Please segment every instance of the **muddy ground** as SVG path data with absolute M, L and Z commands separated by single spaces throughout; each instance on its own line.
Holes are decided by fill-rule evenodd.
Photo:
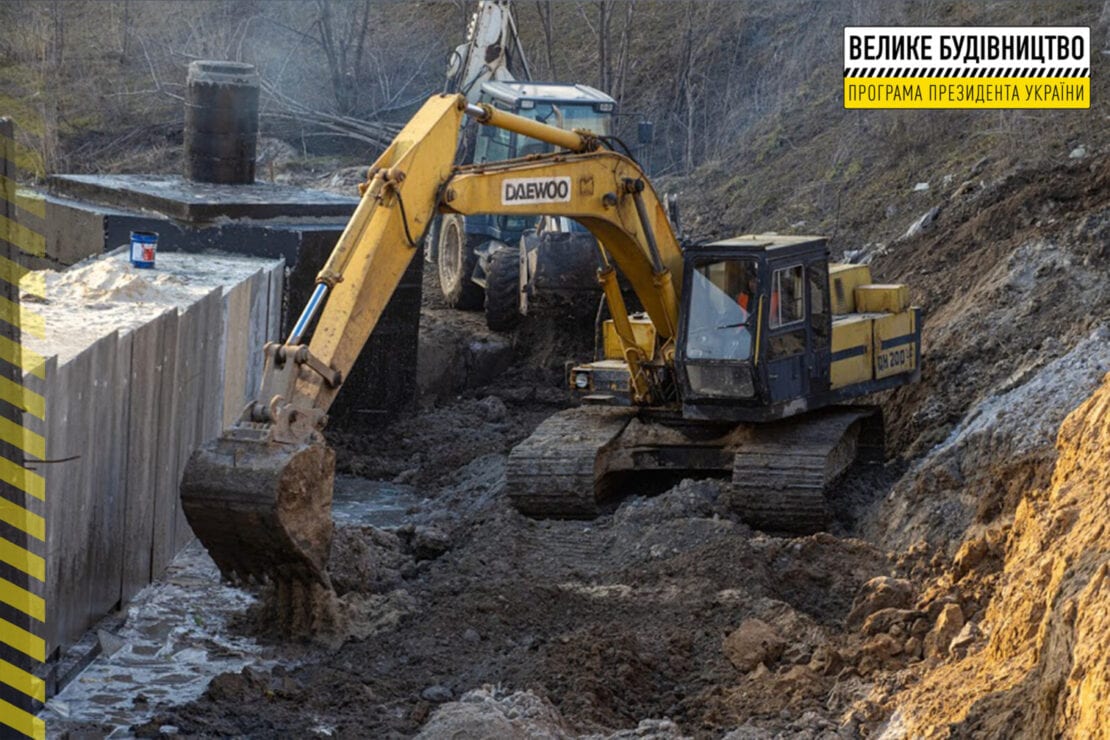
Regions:
M 884 465 L 856 466 L 836 486 L 836 520 L 827 533 L 788 539 L 751 530 L 723 505 L 718 481 L 644 482 L 627 486 L 611 512 L 594 521 L 535 521 L 516 514 L 503 493 L 507 452 L 547 416 L 566 406 L 561 361 L 590 355 L 592 329 L 579 325 L 575 333 L 538 321 L 512 335 L 491 335 L 477 316 L 448 311 L 428 289 L 422 328 L 432 356 L 465 363 L 464 374 L 431 375 L 420 407 L 373 436 L 333 433 L 341 473 L 403 491 L 405 503 L 386 527 L 345 523 L 340 519 L 330 569 L 337 589 L 363 609 L 358 635 L 339 646 L 287 643 L 244 610 L 226 629 L 261 642 L 267 655 L 296 655 L 296 664 L 249 668 L 217 676 L 198 699 L 181 706 L 157 705 L 131 732 L 145 736 L 339 737 L 1001 737 L 999 726 L 1021 733 L 1022 708 L 1037 696 L 1038 725 L 1079 736 L 1080 729 L 1099 726 L 1106 684 L 1069 676 L 1074 654 L 1085 675 L 1104 676 L 1110 661 L 1092 630 L 1059 639 L 1033 671 L 1016 659 L 1007 663 L 1008 687 L 1023 688 L 999 694 L 989 673 L 1003 647 L 990 647 L 993 632 L 1018 645 L 1020 636 L 1037 634 L 1041 610 L 1022 606 L 1023 559 L 1050 552 L 1073 518 L 1061 523 L 1043 502 L 1057 464 L 1057 436 L 1064 418 L 1093 392 L 1110 368 L 1110 172 L 1105 158 L 1065 163 L 1039 174 L 1016 170 L 971 193 L 954 194 L 930 233 L 880 246 L 869 256 L 879 280 L 905 280 L 926 310 L 925 374 L 921 385 L 882 398 L 889 421 L 891 457 Z M 1090 521 L 1091 545 L 1050 562 L 1082 562 L 1083 572 L 1105 580 L 1108 555 Z M 959 705 L 974 708 L 966 717 L 932 696 L 947 676 L 959 676 Z M 1087 711 L 1094 724 L 1081 725 L 1064 717 Z M 1041 581 L 1053 566 L 1033 565 Z
M 318 732 L 322 720 L 339 736 L 386 737 L 415 735 L 437 706 L 488 685 L 503 693 L 530 691 L 553 706 L 563 733 L 604 733 L 637 726 L 644 719 L 668 719 L 685 732 L 711 737 L 745 724 L 763 729 L 784 728 L 784 712 L 814 731 L 836 729 L 844 711 L 867 694 L 868 682 L 857 677 L 863 655 L 837 639 L 859 588 L 870 579 L 897 571 L 884 552 L 860 540 L 825 535 L 785 540 L 752 532 L 720 504 L 718 482 L 684 482 L 659 497 L 642 498 L 633 489 L 615 513 L 592 522 L 533 521 L 514 512 L 502 490 L 506 451 L 556 406 L 532 400 L 512 401 L 519 389 L 498 386 L 421 413 L 387 430 L 379 441 L 387 456 L 346 449 L 344 464 L 405 480 L 427 498 L 408 512 L 407 523 L 389 533 L 370 527 L 344 527 L 337 536 L 332 568 L 338 590 L 386 595 L 374 617 L 396 612 L 400 618 L 366 639 L 326 651 L 293 672 L 246 672 L 218 677 L 199 702 L 161 715 L 143 731 L 170 724 L 183 733 L 274 735 Z M 771 624 L 777 645 L 763 661 L 737 669 L 722 650 L 723 640 L 748 618 Z M 475 450 L 473 459 L 460 464 L 460 448 Z

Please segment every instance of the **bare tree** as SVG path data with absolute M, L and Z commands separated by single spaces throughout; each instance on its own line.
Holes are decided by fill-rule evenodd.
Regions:
M 618 49 L 615 79 L 610 93 L 623 107 L 625 86 L 628 70 L 631 45 L 631 37 L 636 0 L 626 0 L 624 24 L 621 33 Z
M 598 16 L 597 36 L 598 46 L 598 72 L 599 88 L 607 92 L 611 90 L 612 76 L 612 63 L 610 47 L 609 32 L 614 7 L 617 0 L 597 0 Z
M 41 36 L 37 86 L 41 92 L 39 99 L 42 125 L 41 154 L 45 170 L 50 172 L 57 163 L 60 156 L 58 144 L 58 130 L 61 113 L 59 96 L 57 92 L 62 75 L 61 71 L 65 56 L 66 29 L 65 16 L 66 6 L 59 0 L 53 0 L 43 11 L 40 29 Z
M 536 0 L 536 8 L 540 18 L 540 27 L 543 37 L 546 62 L 546 70 L 547 80 L 557 80 L 553 53 L 554 37 L 551 0 Z
M 369 28 L 371 4 L 370 0 L 364 0 L 360 3 L 345 4 L 346 13 L 337 13 L 335 0 L 316 0 L 318 14 L 314 23 L 318 41 L 325 55 L 338 114 L 345 116 L 354 115 L 359 111 L 360 97 L 363 80 L 363 60 Z

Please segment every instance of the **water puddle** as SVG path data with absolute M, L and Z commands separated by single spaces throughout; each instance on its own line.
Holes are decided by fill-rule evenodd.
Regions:
M 130 726 L 142 724 L 169 705 L 179 705 L 198 698 L 217 674 L 240 671 L 249 666 L 266 671 L 279 664 L 288 668 L 296 665 L 296 645 L 263 645 L 228 628 L 229 621 L 256 601 L 254 595 L 221 583 L 218 570 L 199 541 L 194 541 L 176 557 L 161 579 L 139 592 L 128 607 L 126 621 L 114 634 L 101 633 L 102 653 L 77 677 L 47 703 L 40 715 L 46 722 L 49 736 L 60 736 L 69 730 L 95 724 L 108 727 L 109 737 L 130 737 Z M 334 492 L 333 517 L 337 525 L 401 526 L 408 518 L 408 511 L 422 500 L 410 486 L 337 475 Z
M 336 475 L 333 502 L 333 519 L 337 525 L 371 525 L 382 528 L 391 528 L 405 523 L 409 518 L 409 511 L 423 500 L 413 487 L 390 482 L 376 481 L 350 476 Z
M 175 558 L 162 579 L 139 592 L 127 609 L 127 620 L 115 634 L 101 633 L 102 653 L 78 676 L 49 701 L 41 714 L 52 737 L 64 733 L 67 726 L 94 723 L 109 727 L 109 738 L 130 736 L 130 726 L 148 721 L 162 706 L 183 704 L 200 696 L 214 676 L 227 671 L 237 672 L 250 665 L 264 670 L 280 663 L 290 665 L 288 651 L 283 650 L 279 660 L 273 649 L 227 629 L 229 619 L 253 603 L 255 596 L 220 583 L 218 570 L 198 540 L 193 542 Z

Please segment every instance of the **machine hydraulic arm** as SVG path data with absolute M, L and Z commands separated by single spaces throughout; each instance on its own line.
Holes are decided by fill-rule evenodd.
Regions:
M 514 79 L 509 67 L 510 46 L 523 68 L 526 80 L 531 76 L 524 53 L 521 47 L 510 0 L 482 0 L 468 26 L 467 41 L 454 50 L 449 60 L 446 92 L 464 94 L 471 103 L 477 102 L 483 82 L 493 80 L 510 80 Z
M 303 368 L 286 398 L 304 409 L 303 417 L 325 412 L 384 310 L 436 209 L 464 214 L 536 214 L 573 217 L 589 229 L 602 245 L 605 266 L 600 275 L 615 317 L 626 317 L 612 265 L 623 271 L 664 341 L 674 337 L 679 319 L 675 283 L 681 279 L 682 257 L 662 204 L 636 163 L 618 153 L 600 149 L 591 136 L 566 131 L 486 106 L 469 105 L 456 95 L 431 98 L 369 171 L 362 200 L 329 259 L 317 277 L 317 288 L 284 346 L 271 350 L 281 360 L 300 355 Z M 568 152 L 453 168 L 455 134 L 465 113 L 484 123 L 553 143 Z M 322 305 L 319 323 L 306 350 L 298 343 Z M 629 334 L 628 350 L 633 354 L 641 352 Z M 276 377 L 276 360 L 266 378 Z
M 240 422 L 193 455 L 182 483 L 183 506 L 193 528 L 226 576 L 312 581 L 329 586 L 325 566 L 331 535 L 330 506 L 334 459 L 321 438 L 326 413 L 383 312 L 437 210 L 465 214 L 536 214 L 575 217 L 599 239 L 603 268 L 598 271 L 631 373 L 634 401 L 652 402 L 655 392 L 643 352 L 634 339 L 614 273 L 618 267 L 631 284 L 663 342 L 663 361 L 671 360 L 679 316 L 675 284 L 681 284 L 682 257 L 663 205 L 637 165 L 628 158 L 606 149 L 589 133 L 569 132 L 483 105 L 472 105 L 461 95 L 440 95 L 426 102 L 369 170 L 358 207 L 321 272 L 311 298 L 285 342 L 265 347 L 265 367 L 259 399 L 247 407 Z M 559 152 L 465 167 L 453 167 L 458 131 L 464 115 L 561 147 Z

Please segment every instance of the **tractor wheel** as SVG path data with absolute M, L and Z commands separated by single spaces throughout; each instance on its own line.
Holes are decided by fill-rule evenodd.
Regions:
M 518 325 L 521 319 L 520 306 L 520 270 L 518 249 L 502 248 L 493 253 L 490 259 L 485 300 L 485 310 L 487 326 L 493 331 L 510 331 Z
M 439 283 L 448 307 L 465 310 L 477 310 L 483 305 L 483 289 L 473 282 L 471 278 L 477 260 L 473 240 L 468 238 L 465 232 L 465 222 L 463 216 L 456 214 L 443 215 L 437 253 L 437 262 Z

